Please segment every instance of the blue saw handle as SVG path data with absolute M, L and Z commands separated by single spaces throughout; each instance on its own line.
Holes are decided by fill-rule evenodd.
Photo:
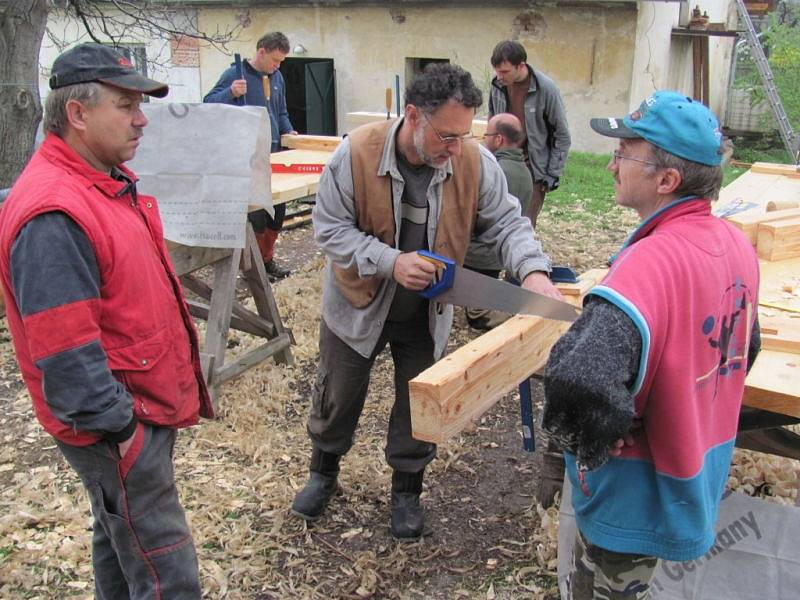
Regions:
M 562 266 L 553 266 L 549 276 L 552 282 L 557 283 L 578 283 L 578 278 L 575 272 L 570 267 Z
M 437 266 L 437 275 L 432 284 L 426 288 L 417 293 L 426 298 L 431 299 L 452 287 L 454 282 L 456 266 L 455 261 L 443 256 L 425 250 L 421 250 L 417 252 L 422 258 L 429 261 Z

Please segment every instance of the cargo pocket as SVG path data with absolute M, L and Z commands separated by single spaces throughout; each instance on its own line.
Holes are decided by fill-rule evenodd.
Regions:
M 174 416 L 180 407 L 176 405 L 182 398 L 176 383 L 175 366 L 169 352 L 171 348 L 168 329 L 164 328 L 148 338 L 123 347 L 106 349 L 109 367 L 114 375 L 134 398 L 134 412 L 147 422 L 158 424 L 171 424 Z
M 325 420 L 328 417 L 326 388 L 328 380 L 328 371 L 320 367 L 317 374 L 312 394 L 311 413 L 314 418 Z
M 92 506 L 92 512 L 95 519 L 100 525 L 109 539 L 119 563 L 128 580 L 134 580 L 138 577 L 147 576 L 145 565 L 142 563 L 143 553 L 138 544 L 129 521 L 121 515 L 117 514 L 117 510 L 106 496 L 101 486 L 96 484 L 90 487 L 90 499 Z

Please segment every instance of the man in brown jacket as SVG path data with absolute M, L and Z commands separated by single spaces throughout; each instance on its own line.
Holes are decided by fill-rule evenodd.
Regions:
M 474 228 L 482 241 L 496 248 L 505 268 L 520 278 L 524 288 L 559 297 L 548 278 L 550 263 L 536 240 L 529 220 L 521 217 L 517 202 L 508 195 L 505 177 L 491 153 L 474 142 L 470 130 L 475 111 L 483 99 L 468 72 L 452 64 L 430 65 L 412 81 L 405 94 L 405 116 L 398 120 L 369 124 L 354 131 L 338 147 L 321 178 L 314 213 L 315 239 L 328 256 L 323 295 L 319 368 L 307 427 L 313 446 L 308 485 L 296 495 L 291 512 L 309 521 L 319 517 L 336 490 L 340 459 L 350 448 L 367 393 L 370 371 L 377 355 L 389 344 L 395 366 L 395 401 L 390 418 L 385 455 L 393 470 L 391 531 L 398 538 L 418 538 L 424 531 L 424 514 L 419 502 L 425 466 L 435 457 L 436 446 L 412 438 L 407 382 L 442 356 L 452 323 L 453 309 L 417 295 L 433 280 L 434 267 L 416 253 L 428 249 L 462 263 Z

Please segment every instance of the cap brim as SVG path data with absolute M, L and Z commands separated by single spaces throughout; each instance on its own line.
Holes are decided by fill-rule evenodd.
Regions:
M 167 85 L 145 77 L 137 73 L 129 74 L 99 79 L 103 83 L 127 90 L 136 91 L 159 98 L 165 97 L 168 93 L 169 89 Z
M 625 125 L 622 118 L 594 118 L 590 120 L 590 127 L 596 132 L 604 136 L 618 138 L 639 138 L 643 137 Z

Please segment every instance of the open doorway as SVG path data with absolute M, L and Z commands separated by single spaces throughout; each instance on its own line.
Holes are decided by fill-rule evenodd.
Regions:
M 309 58 L 287 57 L 279 68 L 286 82 L 286 98 L 289 117 L 294 127 L 300 134 L 315 135 L 336 135 L 336 105 L 334 60 L 327 58 Z

